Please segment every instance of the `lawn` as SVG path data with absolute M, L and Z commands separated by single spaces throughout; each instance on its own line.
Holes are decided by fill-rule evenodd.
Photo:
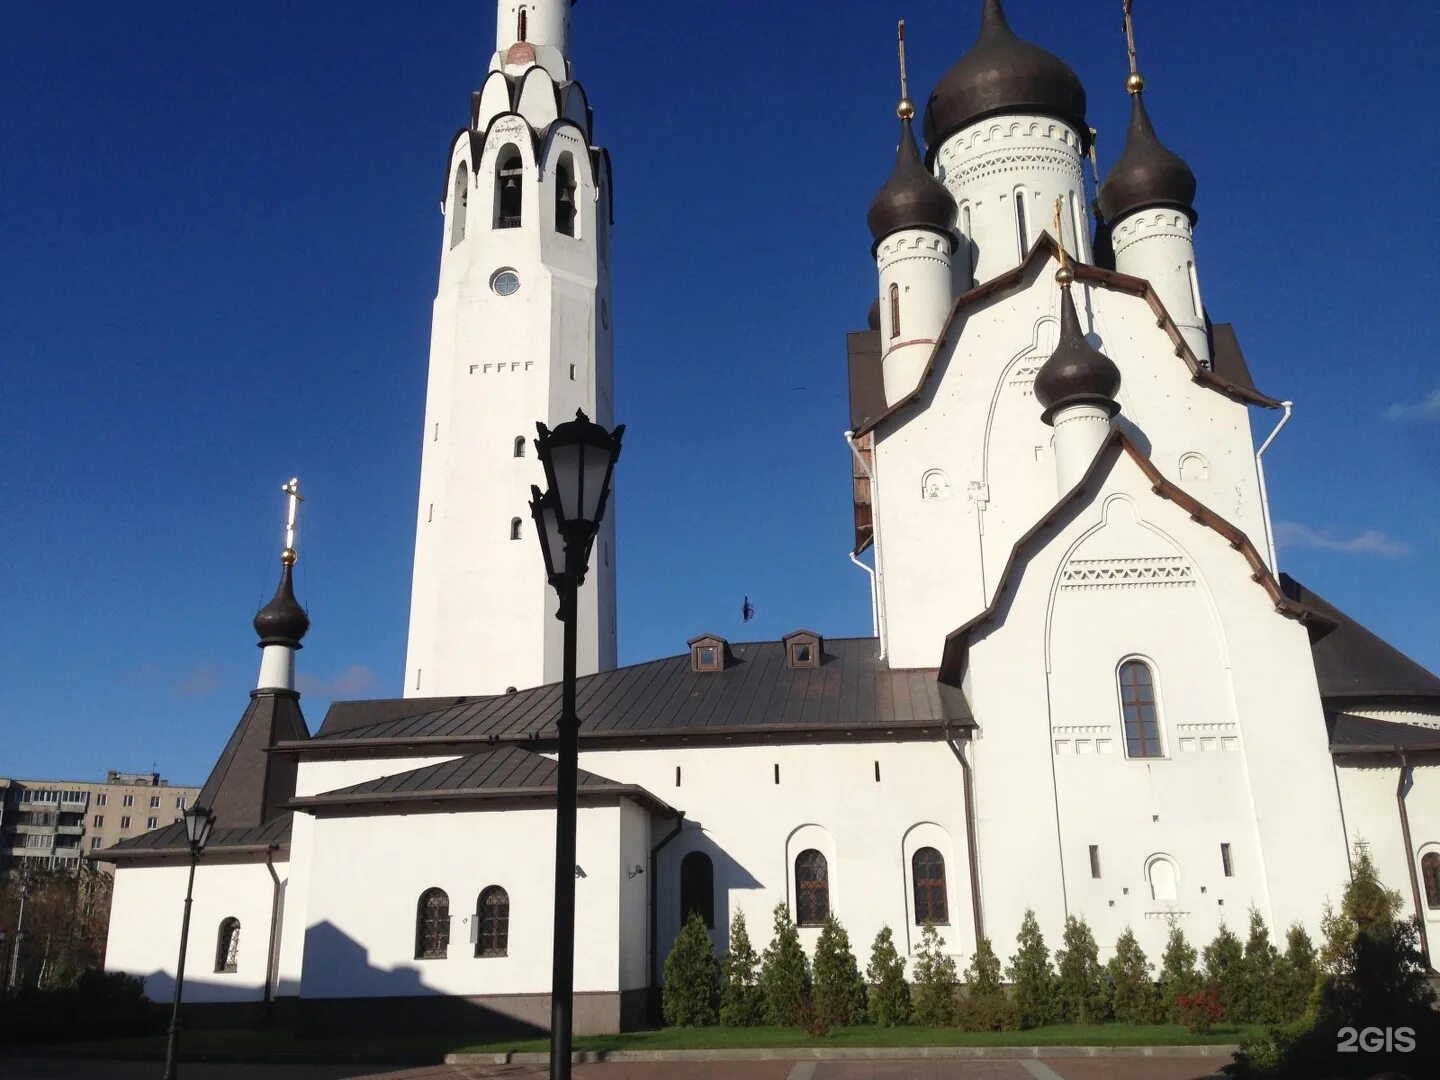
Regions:
M 1180 1025 L 1052 1025 L 1021 1032 L 969 1032 L 948 1028 L 858 1026 L 839 1029 L 824 1037 L 813 1037 L 798 1029 L 773 1027 L 739 1028 L 667 1028 L 610 1035 L 576 1037 L 573 1049 L 586 1051 L 828 1047 L 840 1048 L 960 1046 L 1138 1046 L 1228 1044 L 1262 1033 L 1263 1028 L 1247 1025 L 1221 1026 L 1207 1036 L 1192 1035 Z M 353 1060 L 413 1059 L 438 1060 L 446 1053 L 492 1053 L 548 1050 L 546 1039 L 509 1038 L 475 1039 L 467 1035 L 363 1038 L 303 1037 L 288 1031 L 195 1031 L 182 1036 L 182 1056 L 218 1056 L 238 1058 L 290 1058 Z M 150 1037 L 77 1042 L 47 1049 L 87 1055 L 162 1056 L 164 1036 Z

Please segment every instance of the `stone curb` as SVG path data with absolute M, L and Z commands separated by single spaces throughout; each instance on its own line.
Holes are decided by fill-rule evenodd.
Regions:
M 1239 1049 L 1236 1044 L 1167 1046 L 1035 1046 L 987 1047 L 948 1046 L 912 1047 L 785 1047 L 744 1049 L 575 1051 L 572 1056 L 573 1063 L 721 1062 L 770 1061 L 957 1060 L 1002 1060 L 1087 1057 L 1092 1058 L 1208 1058 L 1229 1057 Z M 506 1064 L 549 1064 L 548 1052 L 505 1052 L 501 1053 L 454 1053 L 445 1055 L 444 1063 L 451 1065 Z

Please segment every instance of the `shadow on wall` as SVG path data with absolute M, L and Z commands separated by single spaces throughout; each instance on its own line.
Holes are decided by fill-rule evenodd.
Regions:
M 729 926 L 733 913 L 730 897 L 732 890 L 760 890 L 765 886 L 717 843 L 698 821 L 691 820 L 694 830 L 686 829 L 686 837 L 690 842 L 684 852 L 671 857 L 669 865 L 662 868 L 664 886 L 660 890 L 660 910 L 658 922 L 669 929 L 669 942 L 662 947 L 659 962 L 661 968 L 683 923 L 683 914 L 680 910 L 681 900 L 681 863 L 685 854 L 698 851 L 710 859 L 713 872 L 714 924 L 711 936 L 718 956 L 729 948 Z M 753 944 L 758 933 L 768 936 L 768 923 L 762 927 L 748 926 Z

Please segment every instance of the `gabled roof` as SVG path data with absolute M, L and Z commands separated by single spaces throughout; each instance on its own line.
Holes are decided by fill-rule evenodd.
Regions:
M 1440 751 L 1440 729 L 1386 721 L 1342 713 L 1328 718 L 1330 729 L 1330 749 L 1333 754 L 1391 753 L 1402 750 Z
M 891 670 L 879 656 L 875 638 L 826 639 L 819 668 L 789 668 L 782 641 L 730 643 L 732 660 L 723 671 L 693 672 L 688 653 L 582 677 L 578 682 L 577 699 L 582 743 L 627 745 L 639 741 L 771 741 L 779 739 L 874 737 L 901 730 L 936 734 L 945 726 L 968 726 L 973 722 L 958 691 L 937 684 L 935 669 Z M 461 749 L 500 742 L 534 743 L 553 739 L 561 701 L 558 683 L 495 696 L 449 700 L 438 708 L 434 699 L 334 703 L 316 737 L 277 748 L 284 752 L 315 754 L 408 747 Z M 359 719 L 381 718 L 377 722 L 355 723 Z
M 554 760 L 514 745 L 506 745 L 448 761 L 314 795 L 295 798 L 290 805 L 294 809 L 309 811 L 331 808 L 404 804 L 409 811 L 420 804 L 467 802 L 553 798 L 557 790 L 558 766 Z M 578 773 L 578 798 L 582 803 L 601 798 L 629 797 L 662 815 L 677 816 L 678 812 L 640 786 L 620 783 L 579 768 Z
M 227 855 L 256 854 L 288 848 L 293 815 L 285 810 L 262 826 L 244 827 L 215 827 L 204 850 L 207 855 Z M 121 862 L 125 860 L 162 856 L 188 855 L 189 848 L 183 821 L 173 823 L 121 841 L 111 847 L 92 852 L 89 857 L 99 861 Z
M 923 394 L 943 353 L 962 330 L 965 317 L 970 309 L 996 296 L 1021 287 L 1033 268 L 1046 259 L 1059 258 L 1059 246 L 1048 232 L 1042 232 L 1021 264 L 958 296 L 915 388 L 891 406 L 856 429 L 857 436 L 867 433 L 908 407 Z M 1155 314 L 1159 326 L 1171 339 L 1176 356 L 1182 359 L 1190 370 L 1192 380 L 1242 402 L 1269 408 L 1280 408 L 1280 402 L 1235 379 L 1203 365 L 1190 348 L 1148 281 L 1086 264 L 1071 263 L 1076 280 L 1143 298 Z
M 944 681 L 958 687 L 962 678 L 972 630 L 996 617 L 1020 563 L 1041 532 L 1063 515 L 1098 478 L 1107 475 L 1120 453 L 1127 453 L 1150 481 L 1153 494 L 1176 503 L 1195 522 L 1220 534 L 1249 563 L 1252 579 L 1269 593 L 1279 614 L 1302 621 L 1310 632 L 1312 641 L 1334 628 L 1330 618 L 1288 597 L 1245 533 L 1167 479 L 1121 427 L 1113 429 L 1084 476 L 1015 543 L 1003 569 L 990 606 L 947 636 L 939 677 Z
M 1440 678 L 1413 660 L 1286 574 L 1279 579 L 1288 596 L 1336 623 L 1336 629 L 1314 645 L 1313 654 L 1321 696 L 1325 698 L 1440 698 Z

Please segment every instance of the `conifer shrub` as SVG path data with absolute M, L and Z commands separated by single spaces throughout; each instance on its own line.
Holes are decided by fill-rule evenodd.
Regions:
M 860 976 L 857 962 L 851 950 L 848 934 L 832 912 L 827 916 L 816 944 L 813 965 L 813 994 L 815 1007 L 826 1027 L 830 1029 L 862 1023 L 865 1017 L 866 1005 L 865 987 Z
M 1197 951 L 1190 945 L 1177 921 L 1172 920 L 1162 961 L 1159 983 L 1162 1017 L 1170 1023 L 1181 1023 L 1177 1000 L 1180 994 L 1190 994 L 1201 988 L 1203 984 L 1197 969 Z
M 1106 965 L 1106 971 L 1110 997 L 1110 1010 L 1115 1020 L 1125 1023 L 1140 1024 L 1152 1024 L 1160 1021 L 1163 1014 L 1159 990 L 1152 976 L 1152 967 L 1131 929 L 1127 928 L 1116 942 L 1115 954 Z
M 1230 1018 L 1242 1022 L 1266 1024 L 1278 1024 L 1286 1018 L 1285 997 L 1287 987 L 1280 977 L 1281 956 L 1271 941 L 1268 929 L 1259 911 L 1252 908 L 1249 915 L 1249 929 L 1244 951 L 1238 999 Z
M 1303 1017 L 1309 1005 L 1319 973 L 1316 950 L 1307 932 L 1298 922 L 1291 925 L 1286 935 L 1286 947 L 1278 966 L 1277 979 L 1281 987 L 1282 1016 L 1283 1022 L 1293 1022 Z
M 1213 941 L 1202 952 L 1205 971 L 1205 984 L 1217 990 L 1226 1016 L 1233 1019 L 1239 1018 L 1244 992 L 1244 950 L 1239 938 L 1222 923 Z
M 983 936 L 978 940 L 975 953 L 964 974 L 965 986 L 960 1003 L 958 1024 L 966 1031 L 989 1031 L 1018 1030 L 1021 1026 L 1019 1010 L 1006 994 L 1002 982 L 1001 962 L 988 938 Z
M 674 1026 L 699 1026 L 717 1023 L 718 971 L 712 942 L 704 921 L 698 914 L 692 913 L 685 923 L 665 963 L 662 996 L 662 1010 L 666 1024 Z
M 1103 969 L 1099 961 L 1097 944 L 1092 932 L 1083 918 L 1067 916 L 1062 941 L 1063 948 L 1057 951 L 1057 1017 L 1064 1022 L 1087 1024 L 1099 1023 L 1108 1019 L 1108 996 Z
M 779 903 L 773 912 L 773 936 L 762 957 L 761 984 L 764 1023 L 774 1026 L 791 1026 L 797 1023 L 800 1009 L 805 1006 L 812 985 L 809 961 L 800 943 L 797 929 L 785 903 Z
M 1027 1028 L 1052 1022 L 1056 1011 L 1056 977 L 1050 961 L 1050 955 L 1033 910 L 1027 910 L 1017 937 L 1017 952 L 1011 957 L 1006 973 L 1011 986 L 1012 998 L 1019 1012 L 1022 1025 Z
M 909 988 L 905 980 L 905 960 L 895 948 L 891 929 L 886 925 L 878 933 L 873 944 L 866 975 L 869 984 L 868 1013 L 871 1022 L 882 1027 L 900 1026 L 909 1022 L 911 1009 Z
M 922 929 L 921 940 L 915 956 L 912 1013 L 915 1022 L 923 1026 L 934 1027 L 953 1026 L 958 1020 L 959 978 L 955 958 L 943 951 L 945 943 L 932 923 L 927 922 Z
M 729 945 L 722 962 L 720 991 L 719 1020 L 722 1025 L 733 1027 L 758 1025 L 761 1021 L 763 1009 L 759 970 L 759 959 L 752 946 L 743 912 L 737 910 L 730 924 Z

